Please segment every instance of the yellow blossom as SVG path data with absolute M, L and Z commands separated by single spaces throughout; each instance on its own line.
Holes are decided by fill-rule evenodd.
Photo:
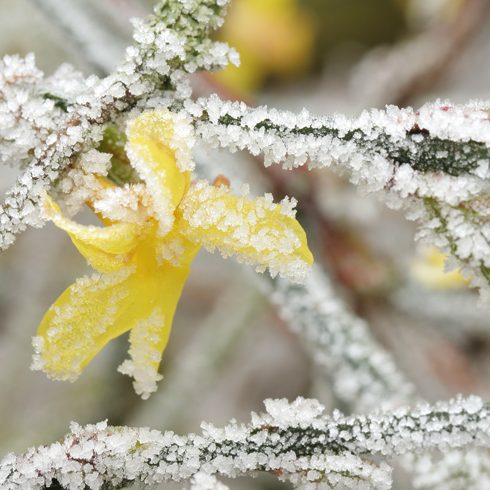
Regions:
M 44 213 L 54 224 L 68 233 L 73 243 L 96 271 L 93 275 L 81 278 L 65 290 L 46 313 L 33 340 L 35 351 L 33 368 L 43 370 L 53 379 L 74 380 L 107 342 L 130 330 L 129 358 L 119 367 L 119 371 L 133 377 L 136 392 L 145 398 L 155 391 L 161 357 L 169 338 L 173 317 L 193 260 L 202 245 L 212 251 L 216 248 L 225 256 L 234 255 L 239 260 L 295 280 L 302 280 L 313 260 L 304 231 L 295 218 L 290 200 L 275 205 L 270 196 L 253 199 L 245 195 L 235 197 L 226 185 L 214 186 L 205 181 L 191 181 L 193 164 L 182 138 L 176 135 L 176 117 L 167 111 L 145 113 L 131 122 L 128 128 L 127 156 L 143 182 L 117 187 L 106 180 L 89 203 L 104 223 L 103 227 L 81 225 L 64 216 L 58 205 L 47 195 L 44 201 Z
M 418 258 L 413 262 L 411 272 L 414 278 L 426 286 L 432 289 L 449 289 L 460 288 L 468 285 L 469 281 L 457 270 L 446 272 L 444 269 L 447 256 L 435 248 L 425 248 Z
M 238 50 L 241 59 L 240 68 L 231 65 L 213 75 L 224 84 L 243 93 L 250 93 L 259 87 L 269 75 L 285 77 L 303 72 L 310 66 L 312 59 L 314 39 L 314 33 L 312 20 L 300 6 L 298 0 L 237 0 L 231 4 L 230 9 L 223 27 L 220 33 L 220 37 Z

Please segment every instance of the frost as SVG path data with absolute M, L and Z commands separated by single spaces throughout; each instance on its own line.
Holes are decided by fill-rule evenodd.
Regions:
M 84 165 L 80 155 L 96 146 L 101 139 L 104 124 L 115 120 L 129 109 L 138 112 L 145 108 L 168 107 L 190 96 L 190 87 L 185 75 L 198 69 L 213 69 L 228 63 L 230 57 L 235 60 L 235 52 L 224 45 L 210 40 L 207 34 L 221 24 L 227 2 L 221 2 L 217 9 L 213 0 L 190 0 L 183 2 L 174 0 L 158 3 L 150 22 L 134 21 L 134 45 L 127 49 L 125 59 L 114 73 L 103 79 L 93 76 L 85 79 L 71 67 L 64 65 L 50 77 L 46 77 L 35 66 L 33 54 L 23 59 L 16 56 L 6 56 L 0 62 L 0 162 L 20 167 L 24 171 L 15 186 L 8 192 L 4 203 L 0 208 L 0 248 L 6 248 L 14 242 L 16 235 L 25 229 L 27 225 L 42 226 L 43 222 L 39 215 L 39 201 L 41 196 L 69 166 L 79 167 Z M 73 177 L 62 175 L 63 188 L 67 192 L 74 188 L 70 181 Z M 176 126 L 179 139 L 189 135 L 184 123 Z M 179 157 L 189 150 L 177 145 L 175 149 Z M 76 195 L 66 207 L 76 207 Z
M 393 209 L 404 208 L 408 216 L 419 223 L 418 237 L 422 242 L 434 245 L 456 258 L 464 274 L 471 279 L 474 286 L 481 288 L 483 298 L 490 295 L 490 248 L 488 244 L 490 229 L 488 205 L 490 148 L 488 109 L 485 102 L 472 102 L 465 105 L 453 105 L 446 100 L 427 104 L 417 110 L 389 106 L 383 111 L 377 109 L 363 112 L 358 118 L 350 119 L 338 114 L 330 117 L 315 117 L 304 111 L 299 114 L 263 107 L 249 108 L 244 103 L 223 101 L 212 95 L 185 106 L 194 119 L 198 136 L 207 143 L 232 151 L 247 150 L 253 155 L 263 153 L 266 165 L 281 163 L 286 170 L 307 164 L 309 168 L 331 167 L 342 173 L 347 171 L 353 183 L 366 191 L 379 193 Z
M 272 302 L 277 305 L 280 317 L 286 321 L 292 330 L 302 336 L 311 350 L 315 361 L 331 378 L 332 385 L 337 397 L 350 404 L 358 411 L 370 410 L 374 407 L 393 408 L 408 401 L 414 393 L 414 388 L 397 368 L 393 360 L 373 338 L 366 323 L 349 311 L 334 291 L 333 286 L 318 266 L 314 266 L 304 284 L 300 286 L 281 280 L 266 285 Z
M 391 488 L 391 468 L 382 459 L 404 454 L 408 455 L 431 449 L 446 450 L 475 444 L 481 448 L 490 448 L 490 413 L 488 407 L 474 399 L 457 399 L 432 405 L 423 404 L 411 409 L 400 409 L 394 414 L 380 412 L 364 416 L 325 415 L 318 401 L 299 399 L 290 404 L 284 400 L 269 400 L 266 404 L 269 413 L 253 416 L 251 423 L 242 426 L 233 421 L 222 429 L 208 427 L 200 434 L 176 435 L 172 432 L 161 432 L 144 428 L 111 427 L 105 422 L 84 427 L 74 424 L 63 442 L 31 449 L 19 456 L 8 454 L 0 463 L 0 486 L 7 490 L 22 488 L 38 489 L 51 485 L 55 479 L 68 490 L 96 489 L 139 482 L 151 485 L 171 480 L 180 481 L 191 479 L 191 488 L 202 490 L 225 490 L 225 486 L 216 480 L 216 476 L 235 477 L 261 471 L 268 471 L 303 488 L 334 488 L 341 484 L 343 488 L 382 490 Z M 445 478 L 442 473 L 430 475 L 421 473 L 419 482 Z M 462 457 L 448 450 L 446 458 L 448 463 L 459 463 Z M 375 465 L 366 455 L 376 456 L 382 460 Z M 424 466 L 424 459 L 417 463 Z M 468 463 L 472 453 L 467 454 Z

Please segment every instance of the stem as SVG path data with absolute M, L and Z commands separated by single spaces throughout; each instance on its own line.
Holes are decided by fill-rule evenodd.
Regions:
M 293 479 L 306 473 L 321 480 L 333 474 L 359 479 L 361 475 L 353 470 L 353 457 L 367 465 L 372 456 L 385 457 L 437 449 L 441 450 L 469 446 L 490 447 L 490 407 L 475 397 L 431 405 L 423 404 L 412 410 L 402 409 L 393 414 L 378 413 L 367 416 L 346 417 L 338 413 L 331 416 L 324 415 L 322 406 L 315 400 L 298 399 L 290 404 L 285 400 L 265 400 L 267 413 L 259 416 L 253 413 L 251 423 L 242 426 L 234 422 L 222 429 L 205 425 L 201 434 L 178 436 L 173 433 L 121 427 L 109 427 L 104 423 L 82 428 L 74 424 L 63 442 L 30 450 L 22 456 L 7 455 L 0 464 L 0 483 L 3 488 L 47 488 L 51 485 L 72 490 L 86 488 L 121 488 L 127 484 L 137 482 L 152 484 L 170 480 L 179 481 L 185 480 L 202 471 L 207 474 L 234 477 L 258 471 L 270 471 L 286 479 Z M 365 488 L 389 488 L 390 481 L 379 481 L 377 486 Z M 323 473 L 314 470 L 320 461 Z

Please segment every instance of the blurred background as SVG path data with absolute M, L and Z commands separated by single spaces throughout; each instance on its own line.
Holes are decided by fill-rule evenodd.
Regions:
M 83 424 L 108 419 L 111 424 L 142 425 L 182 432 L 197 431 L 202 420 L 221 425 L 233 417 L 246 422 L 251 410 L 260 411 L 264 397 L 318 396 L 330 409 L 338 405 L 326 380 L 316 370 L 300 340 L 279 319 L 252 275 L 233 261 L 202 252 L 196 262 L 177 311 L 173 332 L 162 366 L 164 378 L 156 395 L 143 402 L 133 392 L 130 379 L 115 372 L 127 352 L 127 338 L 119 338 L 103 350 L 75 384 L 51 382 L 42 373 L 30 371 L 31 339 L 46 309 L 69 284 L 89 270 L 65 234 L 50 224 L 41 230 L 27 230 L 10 249 L 0 255 L 0 454 L 50 442 L 65 434 L 71 419 Z M 474 98 L 490 99 L 490 21 L 488 0 L 234 0 L 223 28 L 215 36 L 238 48 L 243 65 L 214 74 L 195 74 L 192 82 L 198 96 L 214 92 L 225 98 L 295 110 L 305 107 L 314 113 L 327 114 L 338 111 L 354 117 L 363 109 L 391 104 L 416 106 L 439 97 L 461 103 Z M 489 394 L 490 352 L 489 309 L 477 308 L 477 296 L 458 273 L 444 274 L 444 257 L 436 250 L 418 249 L 414 242 L 414 225 L 373 197 L 360 195 L 346 180 L 325 170 L 284 172 L 278 167 L 264 170 L 257 161 L 244 154 L 232 155 L 199 148 L 195 159 L 210 160 L 231 177 L 241 168 L 254 193 L 273 191 L 276 201 L 288 193 L 299 200 L 299 218 L 306 228 L 316 260 L 328 270 L 340 294 L 355 312 L 369 321 L 374 335 L 391 353 L 425 398 L 434 400 L 461 393 Z M 129 18 L 149 13 L 152 2 L 140 0 L 71 0 L 60 5 L 51 0 L 0 0 L 0 54 L 35 52 L 38 65 L 47 74 L 66 61 L 86 74 L 104 75 L 117 65 L 132 34 Z M 273 489 L 287 487 L 268 477 L 233 483 L 233 488 Z M 16 168 L 0 168 L 0 186 L 4 193 L 16 176 Z

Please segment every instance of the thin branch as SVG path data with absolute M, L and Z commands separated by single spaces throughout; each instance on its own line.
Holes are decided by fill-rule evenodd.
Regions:
M 355 69 L 351 79 L 351 95 L 374 106 L 387 103 L 403 106 L 407 105 L 416 96 L 425 92 L 439 82 L 452 66 L 461 56 L 467 46 L 479 32 L 487 17 L 490 4 L 487 0 L 463 0 L 449 21 L 436 23 L 432 28 L 389 48 L 375 48 L 372 52 L 368 53 Z
M 31 0 L 62 31 L 66 40 L 89 60 L 91 65 L 102 75 L 116 68 L 116 63 L 122 58 L 126 44 L 121 37 L 116 35 L 111 25 L 95 10 L 91 2 L 73 0 L 66 2 L 62 9 L 56 0 Z
M 367 416 L 346 417 L 337 412 L 332 416 L 324 415 L 322 406 L 315 400 L 298 399 L 291 404 L 284 400 L 265 400 L 267 414 L 252 414 L 252 422 L 244 426 L 233 422 L 221 429 L 205 424 L 200 435 L 177 436 L 173 433 L 121 427 L 109 427 L 103 423 L 82 428 L 74 424 L 63 442 L 33 449 L 20 456 L 7 455 L 0 464 L 0 485 L 7 490 L 21 488 L 42 489 L 54 484 L 56 488 L 77 489 L 120 488 L 132 482 L 152 484 L 170 480 L 179 481 L 188 479 L 197 473 L 235 477 L 258 471 L 268 471 L 296 483 L 309 481 L 344 484 L 348 488 L 358 488 L 359 480 L 364 481 L 364 488 L 389 489 L 391 484 L 388 467 L 382 463 L 378 468 L 369 463 L 374 455 L 382 458 L 436 449 L 443 450 L 469 446 L 490 447 L 490 408 L 475 397 L 433 405 L 423 404 L 412 410 L 402 409 L 390 414 L 378 413 Z
M 244 103 L 221 101 L 215 95 L 206 99 L 200 99 L 195 106 L 190 106 L 196 117 L 196 127 L 204 140 L 232 150 L 245 149 L 255 155 L 263 152 L 266 159 L 265 164 L 282 163 L 285 168 L 297 167 L 307 163 L 310 168 L 328 167 L 332 165 L 344 165 L 358 171 L 371 171 L 375 169 L 376 159 L 398 168 L 405 164 L 420 173 L 439 172 L 453 176 L 471 174 L 485 162 L 490 161 L 490 119 L 487 109 L 490 104 L 477 102 L 466 105 L 452 105 L 448 102 L 429 103 L 416 110 L 409 108 L 402 109 L 388 105 L 385 110 L 373 109 L 362 113 L 358 118 L 350 119 L 338 114 L 329 117 L 314 116 L 304 109 L 300 114 L 263 107 L 249 108 Z M 381 180 L 384 176 L 371 178 Z
M 389 354 L 374 340 L 366 322 L 349 311 L 334 291 L 332 285 L 325 274 L 316 266 L 306 281 L 304 285 L 296 285 L 280 280 L 274 280 L 270 298 L 276 305 L 281 318 L 286 321 L 290 328 L 304 339 L 312 352 L 313 358 L 330 380 L 336 396 L 351 407 L 356 412 L 365 412 L 377 407 L 386 409 L 400 406 L 413 398 L 415 391 L 412 385 L 397 368 Z
M 350 174 L 351 181 L 369 191 L 381 192 L 392 208 L 404 208 L 409 218 L 420 222 L 419 238 L 451 254 L 484 295 L 490 294 L 490 212 L 488 208 L 490 152 L 490 121 L 486 102 L 474 103 L 463 106 L 455 106 L 440 102 L 426 104 L 418 110 L 387 107 L 385 111 L 376 110 L 366 111 L 356 119 L 348 119 L 344 116 L 314 117 L 306 111 L 298 115 L 265 107 L 251 108 L 242 103 L 224 102 L 214 96 L 186 106 L 194 118 L 197 134 L 207 143 L 233 151 L 245 149 L 255 155 L 262 153 L 265 157 L 265 164 L 282 163 L 285 168 L 297 167 L 307 162 L 310 168 L 330 167 Z

